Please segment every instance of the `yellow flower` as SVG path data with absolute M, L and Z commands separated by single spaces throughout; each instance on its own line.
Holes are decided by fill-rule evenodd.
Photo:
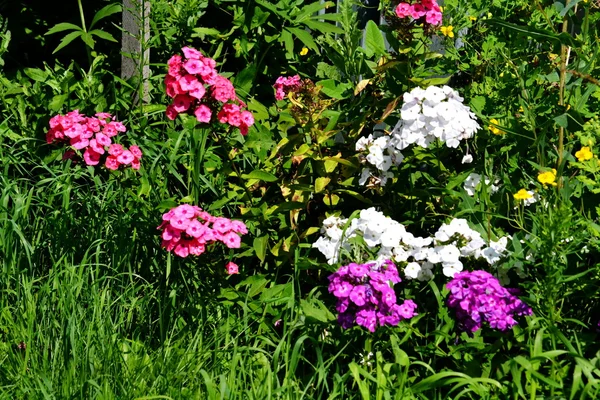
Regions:
M 476 21 L 477 19 L 477 17 L 473 16 L 469 16 L 469 20 L 472 21 Z
M 524 110 L 522 106 L 520 106 L 518 111 L 522 113 L 523 111 L 524 113 Z
M 302 56 L 304 56 L 308 54 L 309 50 L 307 47 L 303 47 L 300 52 L 299 54 Z
M 533 195 L 528 192 L 528 191 L 524 189 L 520 189 L 518 192 L 513 195 L 516 200 L 525 200 L 533 197 Z
M 557 173 L 556 169 L 552 169 L 551 171 L 548 171 L 538 174 L 538 181 L 544 185 L 544 186 L 549 185 L 555 186 L 557 185 L 556 180 L 556 173 Z
M 443 12 L 444 9 L 441 5 L 439 8 L 441 13 L 442 12 Z
M 447 37 L 453 38 L 454 37 L 453 26 L 449 25 L 451 26 L 443 26 L 440 28 L 441 32 L 444 36 L 449 36 Z
M 580 161 L 580 162 L 592 159 L 593 158 L 593 154 L 591 151 L 590 147 L 585 146 L 575 153 L 576 158 Z
M 507 132 L 505 132 L 496 127 L 495 125 L 499 125 L 499 123 L 497 119 L 494 118 L 490 120 L 490 124 L 491 123 L 488 127 L 488 128 L 493 134 L 498 135 L 503 135 Z

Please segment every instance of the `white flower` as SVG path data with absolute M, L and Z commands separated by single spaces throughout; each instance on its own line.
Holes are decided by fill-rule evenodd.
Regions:
M 412 262 L 407 264 L 407 265 L 404 269 L 404 273 L 407 278 L 412 279 L 416 279 L 418 276 L 421 270 L 421 266 L 417 263 L 416 262 Z
M 395 247 L 393 250 L 394 261 L 399 262 L 406 262 L 409 256 L 408 252 L 401 247 Z
M 371 176 L 371 170 L 367 167 L 362 169 L 361 175 L 359 179 L 359 185 L 363 186 L 364 185 L 365 185 Z
M 497 251 L 492 247 L 487 247 L 481 251 L 481 257 L 482 257 L 491 265 L 495 264 L 497 262 L 501 259 L 502 254 Z
M 466 179 L 464 182 L 464 188 L 468 195 L 470 196 L 474 196 L 476 188 L 479 185 L 481 181 L 481 175 L 480 175 L 476 173 L 471 173 Z
M 463 270 L 463 266 L 462 262 L 458 261 L 451 263 L 443 263 L 442 265 L 443 269 L 443 273 L 445 276 L 453 278 L 455 274 L 462 271 Z
M 461 163 L 464 164 L 468 164 L 472 163 L 473 159 L 473 156 L 469 154 L 466 154 L 462 159 Z
M 439 255 L 440 262 L 447 263 L 454 263 L 459 261 L 460 253 L 459 249 L 453 245 L 447 245 L 443 246 L 439 246 L 434 249 Z

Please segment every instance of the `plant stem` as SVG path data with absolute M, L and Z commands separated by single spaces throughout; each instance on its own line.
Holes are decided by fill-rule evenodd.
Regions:
M 82 29 L 85 35 L 87 35 L 87 30 L 86 23 L 81 0 L 78 0 L 78 5 L 80 14 L 81 24 Z M 84 42 L 88 59 L 88 61 L 91 68 L 92 65 L 92 59 L 89 46 L 85 43 Z
M 559 92 L 559 106 L 564 107 L 566 72 L 568 61 L 568 57 L 570 54 L 570 48 L 561 43 L 560 69 Z M 563 159 L 564 143 L 565 130 L 563 126 L 559 127 L 558 152 L 558 160 L 557 171 L 561 167 Z M 568 18 L 566 14 L 563 19 L 562 32 L 566 34 L 568 27 Z M 558 187 L 560 188 L 562 184 L 562 179 L 558 179 Z M 570 0 L 566 0 L 565 7 L 569 6 Z

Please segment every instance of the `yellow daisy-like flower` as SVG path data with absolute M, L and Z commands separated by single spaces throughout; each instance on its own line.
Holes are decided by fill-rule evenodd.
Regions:
M 528 191 L 524 189 L 520 189 L 518 192 L 513 195 L 516 200 L 525 200 L 533 197 L 533 195 L 528 192 Z
M 520 112 L 524 112 L 524 108 L 521 106 L 520 106 L 518 111 Z
M 440 29 L 441 33 L 445 36 L 452 38 L 454 37 L 453 26 L 449 25 L 450 26 L 442 26 Z
M 309 50 L 307 47 L 303 47 L 300 52 L 299 54 L 302 56 L 304 56 L 308 54 Z
M 469 16 L 469 20 L 472 21 L 476 21 L 477 19 L 477 17 L 473 16 Z
M 556 173 L 557 173 L 556 169 L 552 169 L 551 171 L 547 171 L 539 174 L 538 177 L 538 181 L 544 185 L 544 186 L 549 185 L 555 186 L 557 185 L 556 180 Z
M 575 153 L 576 158 L 581 162 L 592 159 L 593 158 L 593 154 L 591 151 L 590 147 L 585 146 Z
M 490 124 L 491 123 L 488 127 L 488 128 L 493 134 L 498 135 L 502 135 L 507 133 L 501 130 L 497 127 L 494 125 L 499 125 L 499 121 L 496 119 L 494 118 L 490 120 Z

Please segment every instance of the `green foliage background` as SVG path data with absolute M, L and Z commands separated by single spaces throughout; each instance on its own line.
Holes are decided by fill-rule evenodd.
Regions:
M 251 1 L 152 0 L 150 49 L 151 53 L 150 104 L 133 103 L 142 86 L 121 79 L 119 46 L 101 38 L 94 47 L 75 39 L 53 55 L 62 34 L 44 35 L 57 23 L 81 24 L 76 1 L 67 15 L 49 12 L 47 3 L 1 2 L 0 91 L 0 391 L 3 398 L 245 398 L 442 399 L 451 398 L 596 398 L 600 389 L 600 366 L 596 327 L 600 319 L 597 158 L 582 163 L 572 154 L 600 138 L 598 4 L 581 1 L 445 1 L 444 26 L 454 26 L 454 39 L 410 27 L 394 18 L 390 1 L 380 5 L 388 24 L 369 22 L 360 30 L 359 6 L 351 2 Z M 485 330 L 469 335 L 459 332 L 446 305 L 445 277 L 403 285 L 402 296 L 418 299 L 419 315 L 397 327 L 369 334 L 357 328 L 345 331 L 336 324 L 326 278 L 332 268 L 312 246 L 325 215 L 345 215 L 374 205 L 418 234 L 429 235 L 449 216 L 465 218 L 488 240 L 512 234 L 511 256 L 502 262 L 535 314 L 506 334 Z M 360 166 L 353 144 L 384 121 L 388 129 L 396 124 L 402 94 L 416 86 L 447 84 L 459 90 L 483 126 L 469 146 L 476 163 L 461 165 L 462 152 L 442 146 L 407 151 L 394 180 L 384 188 L 369 190 L 357 184 Z M 189 117 L 170 122 L 163 114 L 168 102 L 163 89 L 166 60 L 188 44 L 215 58 L 257 121 L 246 138 L 218 127 L 208 131 Z M 63 151 L 43 141 L 51 116 L 75 109 L 86 113 L 111 112 L 128 127 L 127 139 L 143 148 L 142 170 L 115 173 L 61 160 Z M 180 203 L 195 203 L 215 214 L 244 220 L 250 230 L 238 252 L 220 251 L 184 261 L 161 250 L 157 228 L 162 213 Z M 317 85 L 295 101 L 274 101 L 272 85 L 277 76 L 297 74 Z M 461 185 L 473 170 L 499 180 L 501 189 L 493 195 L 484 190 L 470 198 Z M 512 194 L 523 187 L 537 190 L 542 200 L 531 209 L 516 207 Z M 555 189 L 537 183 L 537 172 L 556 167 L 561 184 Z M 119 12 L 99 21 L 97 28 L 119 39 Z M 84 18 L 89 21 L 110 2 L 83 2 Z M 232 259 L 242 267 L 240 276 L 227 276 L 222 265 Z M 492 135 L 486 126 L 496 118 L 505 135 Z M 444 43 L 444 51 L 430 51 L 432 34 Z M 513 273 L 522 264 L 526 279 Z

